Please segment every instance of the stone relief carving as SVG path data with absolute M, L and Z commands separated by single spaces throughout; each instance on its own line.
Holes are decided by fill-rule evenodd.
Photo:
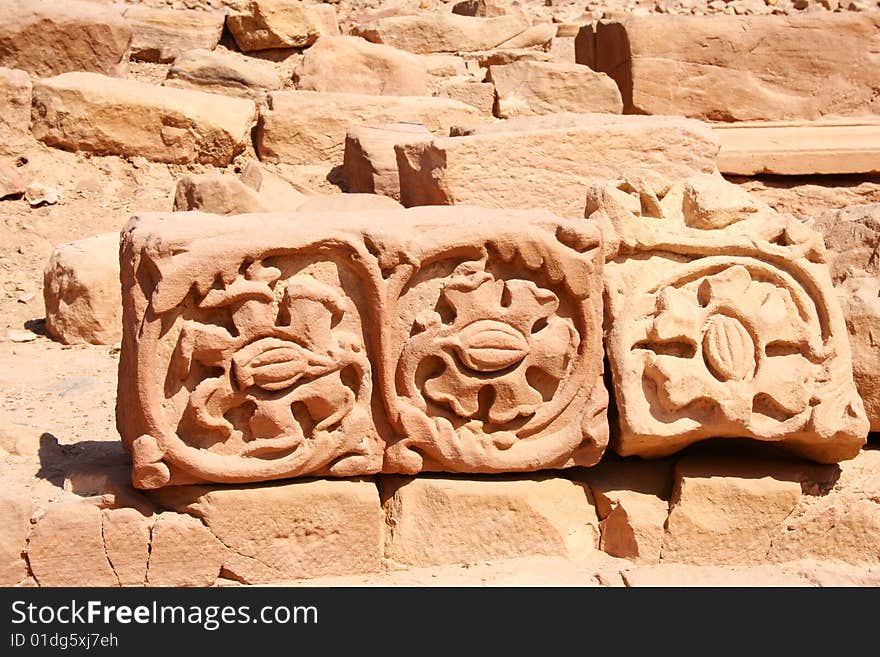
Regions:
M 489 211 L 473 208 L 429 208 L 354 216 L 262 215 L 219 218 L 203 214 L 147 215 L 133 220 L 123 233 L 124 334 L 116 422 L 133 455 L 135 485 L 147 488 L 198 481 L 237 483 L 308 475 L 345 476 L 428 470 L 475 472 L 523 471 L 597 463 L 607 443 L 607 394 L 602 379 L 601 320 L 601 241 L 592 222 L 562 220 L 543 212 Z
M 561 228 L 523 225 L 507 230 L 485 225 L 450 234 L 445 245 L 422 258 L 421 267 L 408 272 L 392 314 L 402 319 L 392 330 L 397 345 L 394 391 L 388 395 L 389 412 L 402 439 L 390 444 L 386 457 L 387 471 L 412 472 L 431 470 L 478 472 L 518 471 L 595 464 L 607 444 L 607 394 L 602 379 L 601 320 L 601 245 L 597 229 L 589 222 L 567 222 Z
M 649 174 L 606 186 L 596 185 L 588 193 L 586 214 L 601 223 L 609 241 L 606 266 L 607 326 L 606 344 L 620 419 L 619 453 L 658 456 L 668 454 L 698 440 L 715 437 L 746 437 L 778 442 L 803 456 L 822 461 L 834 461 L 853 457 L 865 441 L 868 427 L 862 403 L 853 385 L 849 346 L 841 313 L 832 289 L 821 238 L 792 218 L 780 215 L 720 178 L 704 176 L 673 183 Z

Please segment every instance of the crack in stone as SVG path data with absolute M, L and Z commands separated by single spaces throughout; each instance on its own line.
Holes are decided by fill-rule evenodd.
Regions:
M 105 512 L 102 512 L 101 517 L 101 541 L 104 554 L 117 582 L 117 586 L 121 587 L 122 585 L 121 580 L 117 572 L 107 549 L 105 533 L 106 524 L 107 520 L 107 516 Z

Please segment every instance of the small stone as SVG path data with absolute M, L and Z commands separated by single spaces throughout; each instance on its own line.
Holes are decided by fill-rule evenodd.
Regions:
M 29 331 L 11 329 L 8 330 L 6 335 L 8 340 L 15 343 L 22 343 L 31 342 L 37 339 L 37 334 Z
M 51 187 L 39 182 L 32 182 L 25 190 L 24 195 L 25 199 L 33 208 L 42 205 L 50 205 L 58 203 L 62 198 L 62 194 L 57 188 Z
M 0 199 L 10 197 L 15 197 L 20 196 L 25 193 L 26 187 L 21 177 L 15 169 L 0 162 Z
M 94 237 L 58 246 L 54 251 L 44 271 L 43 292 L 46 311 L 46 328 L 49 335 L 66 344 L 74 344 L 86 342 L 94 344 L 112 344 L 118 341 L 121 335 L 121 295 L 119 279 L 119 233 L 106 233 Z

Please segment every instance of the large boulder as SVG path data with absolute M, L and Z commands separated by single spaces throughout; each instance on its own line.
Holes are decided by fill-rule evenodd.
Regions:
M 269 94 L 269 110 L 262 114 L 255 147 L 261 160 L 291 164 L 313 164 L 323 162 L 341 162 L 347 130 L 360 125 L 381 124 L 399 121 L 411 121 L 425 124 L 431 131 L 445 133 L 454 125 L 478 123 L 481 115 L 475 108 L 453 100 L 419 96 L 373 96 L 362 94 L 326 93 L 310 91 L 283 91 Z
M 193 49 L 213 50 L 219 42 L 225 22 L 225 13 L 221 12 L 196 11 L 167 9 L 142 6 L 132 6 L 125 10 L 124 17 L 131 24 L 133 33 L 131 51 L 132 59 L 150 62 L 169 62 L 182 52 Z
M 56 247 L 44 271 L 43 295 L 46 312 L 46 329 L 50 336 L 66 344 L 86 343 L 97 344 L 114 344 L 121 338 L 121 295 L 119 277 L 119 232 L 111 232 Z
M 372 43 L 358 36 L 320 37 L 307 51 L 293 76 L 297 89 L 315 91 L 400 96 L 415 96 L 428 94 L 428 73 L 424 61 L 418 56 L 390 46 Z
M 141 156 L 151 160 L 174 163 L 196 162 L 224 166 L 245 149 L 256 114 L 256 107 L 253 101 L 198 91 L 160 87 L 141 82 L 114 78 L 92 73 L 69 73 L 36 82 L 33 93 L 32 131 L 35 137 L 52 146 L 101 154 Z
M 599 22 L 594 29 L 582 29 L 576 39 L 576 61 L 608 74 L 619 83 L 626 113 L 671 114 L 722 121 L 814 119 L 827 115 L 850 115 L 880 113 L 876 90 L 880 72 L 880 15 L 867 13 L 819 13 L 784 16 L 631 16 L 620 22 Z
M 880 431 L 880 337 L 880 260 L 876 257 L 880 243 L 880 203 L 852 206 L 827 212 L 809 221 L 812 227 L 823 235 L 825 244 L 829 251 L 829 265 L 844 315 L 853 355 L 853 379 L 863 400 L 872 431 Z
M 297 0 L 248 0 L 239 10 L 227 15 L 226 24 L 239 48 L 245 52 L 282 48 L 307 47 L 316 41 L 319 36 L 340 34 L 334 6 L 326 4 L 312 4 Z
M 133 30 L 118 8 L 97 3 L 74 0 L 59 2 L 52 0 L 4 0 L 0 5 L 0 66 L 23 69 L 36 76 L 46 77 L 72 71 L 89 71 L 122 77 L 126 73 Z
M 416 205 L 471 205 L 508 208 L 547 208 L 562 216 L 583 217 L 586 188 L 596 179 L 615 179 L 634 167 L 643 167 L 678 176 L 714 171 L 719 142 L 711 130 L 700 122 L 674 117 L 619 116 L 604 114 L 561 114 L 512 119 L 467 130 L 460 136 L 396 146 L 401 188 L 401 202 L 408 207 Z
M 489 78 L 495 86 L 497 98 L 497 116 L 504 118 L 527 115 L 537 115 L 564 112 L 576 112 L 580 113 L 601 112 L 620 114 L 623 108 L 620 93 L 615 82 L 608 76 L 581 65 L 530 61 L 518 61 L 513 63 L 489 67 Z
M 507 15 L 489 18 L 480 18 L 447 13 L 422 12 L 417 14 L 382 18 L 353 26 L 352 34 L 363 37 L 372 42 L 385 44 L 415 53 L 483 51 L 497 47 L 523 31 L 529 26 L 525 18 Z
M 32 84 L 29 76 L 25 71 L 0 67 L 0 104 L 4 108 L 0 115 L 0 155 L 17 156 L 24 147 L 31 141 L 30 126 Z

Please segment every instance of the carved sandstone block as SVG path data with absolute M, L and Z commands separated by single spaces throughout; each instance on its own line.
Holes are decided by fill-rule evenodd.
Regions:
M 606 343 L 620 418 L 619 454 L 652 457 L 670 454 L 696 441 L 713 437 L 744 437 L 777 442 L 801 455 L 824 463 L 852 458 L 865 442 L 868 426 L 864 408 L 853 384 L 850 348 L 842 315 L 831 283 L 821 237 L 797 221 L 778 213 L 717 176 L 698 176 L 677 183 L 636 176 L 616 186 L 595 186 L 588 192 L 586 214 L 602 223 L 608 244 L 605 273 L 607 298 Z
M 133 456 L 135 485 L 145 488 L 199 481 L 238 483 L 307 475 L 340 476 L 431 470 L 462 472 L 527 471 L 597 463 L 607 443 L 607 394 L 602 379 L 601 320 L 601 240 L 592 222 L 562 219 L 541 211 L 504 211 L 457 207 L 362 212 L 220 217 L 196 213 L 150 214 L 134 218 L 122 233 L 123 333 L 117 412 L 117 426 Z

